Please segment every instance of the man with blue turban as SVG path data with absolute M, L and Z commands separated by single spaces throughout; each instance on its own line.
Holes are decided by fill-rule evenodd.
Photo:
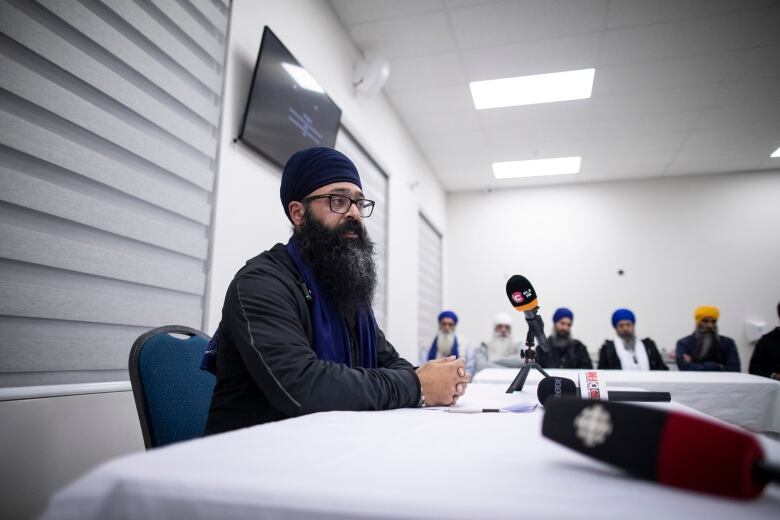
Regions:
M 211 365 L 204 360 L 207 369 L 214 369 L 217 379 L 205 433 L 216 433 L 320 411 L 339 410 L 378 410 L 425 405 L 451 405 L 464 393 L 468 379 L 463 361 L 449 358 L 428 363 L 417 369 L 400 357 L 376 323 L 371 305 L 376 285 L 373 245 L 362 222 L 371 215 L 375 202 L 365 198 L 356 166 L 342 153 L 329 148 L 311 148 L 294 153 L 284 168 L 280 191 L 283 209 L 292 226 L 292 236 L 287 244 L 279 244 L 248 261 L 231 282 L 223 305 L 222 321 L 210 345 Z
M 441 360 L 453 357 L 464 361 L 467 373 L 474 374 L 474 356 L 473 351 L 468 344 L 468 340 L 458 335 L 456 331 L 458 321 L 458 317 L 456 313 L 450 310 L 444 310 L 438 316 L 438 330 L 437 334 L 428 350 L 426 357 L 428 361 L 437 360 Z
M 445 358 L 451 356 L 459 357 L 460 354 L 458 338 L 455 332 L 458 321 L 458 317 L 453 311 L 445 310 L 438 315 L 438 333 L 429 350 L 427 359 L 432 360 Z
M 612 340 L 606 340 L 600 349 L 599 356 L 598 369 L 649 370 L 668 370 L 654 341 L 650 338 L 638 339 L 635 333 L 635 327 L 636 319 L 634 314 L 630 309 L 620 308 L 613 312 L 611 320 L 615 333 Z
M 541 349 L 536 349 L 536 361 L 544 368 L 588 369 L 592 369 L 592 362 L 586 346 L 578 340 L 572 337 L 571 332 L 574 315 L 570 309 L 563 307 L 557 309 L 553 315 L 553 332 L 548 338 L 548 343 L 551 351 L 546 352 Z

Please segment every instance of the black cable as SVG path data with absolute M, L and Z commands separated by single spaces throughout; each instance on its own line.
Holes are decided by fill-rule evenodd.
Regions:
M 755 478 L 761 481 L 773 481 L 780 482 L 780 466 L 763 461 L 758 461 L 753 464 L 753 474 Z

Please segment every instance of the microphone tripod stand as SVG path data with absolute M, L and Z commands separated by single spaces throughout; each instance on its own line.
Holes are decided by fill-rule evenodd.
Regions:
M 534 309 L 532 318 L 525 317 L 528 324 L 528 330 L 525 344 L 527 348 L 523 351 L 523 355 L 525 362 L 515 378 L 505 392 L 510 394 L 516 391 L 522 391 L 525 382 L 532 368 L 537 370 L 546 377 L 550 377 L 539 364 L 535 361 L 536 355 L 534 347 L 535 329 L 539 329 L 543 331 L 543 327 L 537 321 L 536 309 Z

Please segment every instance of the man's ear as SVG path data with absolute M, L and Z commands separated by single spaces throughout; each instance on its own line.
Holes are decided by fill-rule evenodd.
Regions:
M 288 205 L 288 210 L 291 220 L 293 224 L 296 228 L 301 225 L 303 220 L 304 210 L 304 204 L 298 201 L 291 201 Z

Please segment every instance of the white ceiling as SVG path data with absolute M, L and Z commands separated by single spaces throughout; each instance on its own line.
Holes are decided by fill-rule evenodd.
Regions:
M 499 1 L 459 0 L 333 0 L 329 1 L 360 50 L 379 53 L 390 60 L 392 71 L 384 90 L 447 191 L 772 169 L 780 169 L 780 160 L 768 157 L 780 144 L 780 0 L 521 0 Z M 592 99 L 476 111 L 467 84 L 471 81 L 590 68 L 596 68 Z M 581 173 L 575 175 L 498 181 L 492 177 L 491 162 L 582 155 Z

